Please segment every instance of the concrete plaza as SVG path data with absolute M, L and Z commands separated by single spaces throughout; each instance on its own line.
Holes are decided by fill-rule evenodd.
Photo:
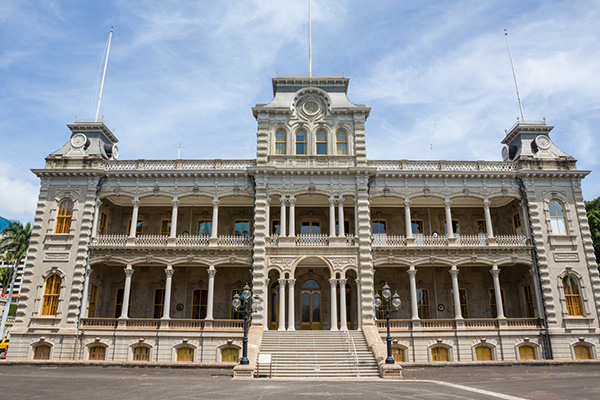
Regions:
M 600 364 L 486 366 L 408 367 L 404 371 L 405 379 L 400 381 L 376 379 L 366 380 L 292 380 L 274 379 L 246 380 L 232 379 L 230 370 L 217 369 L 124 368 L 120 367 L 40 365 L 9 365 L 0 363 L 1 397 L 15 399 L 36 399 L 57 398 L 63 400 L 87 398 L 98 399 L 168 399 L 172 400 L 192 398 L 211 399 L 312 399 L 316 398 L 337 399 L 437 399 L 441 398 L 458 399 L 516 399 L 520 398 L 546 400 L 579 399 L 598 399 L 600 391 Z

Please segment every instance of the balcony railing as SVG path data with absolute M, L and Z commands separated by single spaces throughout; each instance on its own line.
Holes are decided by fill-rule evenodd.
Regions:
M 155 319 L 130 318 L 122 320 L 118 318 L 81 318 L 83 328 L 90 330 L 115 330 L 122 324 L 126 329 L 137 330 L 157 330 L 160 328 L 167 328 L 171 330 L 203 330 L 207 329 L 230 330 L 239 330 L 243 329 L 243 320 L 226 320 L 222 319 L 208 320 L 184 319 L 171 319 L 167 320 Z
M 414 171 L 433 172 L 437 171 L 442 172 L 463 172 L 474 171 L 497 172 L 512 172 L 517 171 L 515 164 L 505 162 L 483 161 L 412 161 L 408 160 L 390 161 L 377 161 L 373 160 L 368 162 L 368 166 L 377 168 L 378 171 Z
M 528 242 L 527 237 L 522 236 L 502 235 L 496 236 L 494 241 L 489 240 L 485 235 L 457 235 L 452 241 L 443 236 L 432 236 L 416 235 L 411 239 L 407 239 L 405 236 L 387 235 L 376 234 L 372 239 L 372 245 L 375 247 L 393 247 L 416 246 L 457 246 L 468 247 L 491 246 L 520 247 L 527 246 Z
M 335 237 L 331 238 L 328 234 L 300 234 L 293 237 L 279 237 L 277 234 L 266 238 L 266 244 L 271 246 L 284 247 L 327 247 L 331 245 L 353 247 L 356 243 L 356 238 L 352 235 L 345 235 L 345 237 Z
M 465 329 L 500 329 L 501 321 L 505 321 L 507 329 L 541 329 L 541 320 L 534 318 L 509 318 L 502 320 L 491 318 L 474 318 L 460 320 L 464 325 Z M 457 320 L 453 319 L 424 319 L 420 320 L 402 319 L 390 319 L 390 330 L 395 331 L 408 331 L 412 330 L 416 327 L 422 330 L 457 330 Z M 386 320 L 377 320 L 377 325 L 379 330 L 386 330 Z
M 249 247 L 251 244 L 251 238 L 246 236 L 224 235 L 220 236 L 214 240 L 205 235 L 193 236 L 183 236 L 177 237 L 171 242 L 167 236 L 161 235 L 140 235 L 134 238 L 128 238 L 127 235 L 101 235 L 94 239 L 92 246 L 103 247 L 122 247 L 126 246 L 149 247 L 165 247 L 173 245 L 179 247 L 207 247 L 213 244 L 217 246 L 226 247 Z

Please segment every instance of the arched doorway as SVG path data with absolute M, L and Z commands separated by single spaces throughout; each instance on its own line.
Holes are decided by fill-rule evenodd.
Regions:
M 301 289 L 301 329 L 306 330 L 320 330 L 322 326 L 321 325 L 321 291 L 320 286 L 317 281 L 310 279 L 304 282 Z
M 269 330 L 277 330 L 279 326 L 279 301 L 278 303 L 280 287 L 279 282 L 275 282 L 271 287 L 269 293 L 270 308 L 269 309 Z

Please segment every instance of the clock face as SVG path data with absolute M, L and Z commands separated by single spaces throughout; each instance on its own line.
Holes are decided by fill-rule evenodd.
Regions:
M 502 157 L 504 161 L 507 161 L 509 158 L 509 151 L 508 146 L 505 146 L 502 150 Z
M 70 141 L 72 146 L 73 147 L 77 149 L 82 148 L 85 144 L 87 140 L 87 138 L 85 134 L 81 133 L 78 133 L 73 136 L 72 136 Z
M 550 148 L 551 144 L 550 140 L 548 137 L 541 135 L 540 135 L 535 138 L 535 142 L 538 147 L 543 150 L 547 150 Z
M 119 154 L 119 150 L 117 145 L 113 145 L 112 150 L 112 158 L 116 160 L 117 159 Z

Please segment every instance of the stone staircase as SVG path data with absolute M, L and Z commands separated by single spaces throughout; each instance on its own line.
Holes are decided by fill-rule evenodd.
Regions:
M 259 354 L 271 354 L 272 372 L 272 377 L 367 377 L 372 378 L 380 376 L 376 360 L 368 347 L 362 331 L 319 331 L 302 330 L 298 331 L 265 331 L 263 335 Z M 260 366 L 260 376 L 268 374 L 269 370 L 264 366 Z

